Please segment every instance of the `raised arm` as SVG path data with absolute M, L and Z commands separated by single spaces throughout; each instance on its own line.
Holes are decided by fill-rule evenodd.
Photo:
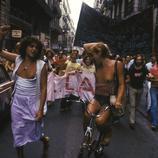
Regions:
M 15 62 L 16 56 L 17 58 L 17 54 L 11 53 L 7 51 L 1 50 L 2 49 L 3 41 L 4 38 L 10 30 L 10 26 L 8 25 L 4 25 L 0 26 L 0 56 L 6 58 L 6 59 L 12 61 L 10 62 Z
M 10 30 L 10 26 L 8 25 L 4 25 L 0 26 L 0 42 L 2 40 L 9 31 Z
M 15 62 L 15 60 L 18 55 L 18 54 L 13 53 L 3 50 L 0 52 L 0 56 L 3 57 L 8 60 L 12 62 Z

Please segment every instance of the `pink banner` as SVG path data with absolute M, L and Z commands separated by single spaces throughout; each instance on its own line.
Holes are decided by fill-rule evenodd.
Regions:
M 53 101 L 56 99 L 64 98 L 66 94 L 67 95 L 72 94 L 80 97 L 83 101 L 90 100 L 94 97 L 95 83 L 95 75 L 92 73 L 84 73 L 86 72 L 78 73 L 72 73 L 67 75 L 61 76 L 59 76 L 51 72 L 48 76 L 47 97 L 48 102 L 49 101 Z

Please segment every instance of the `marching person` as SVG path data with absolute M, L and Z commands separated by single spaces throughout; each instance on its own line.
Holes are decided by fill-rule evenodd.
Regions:
M 139 105 L 141 96 L 142 95 L 144 83 L 147 75 L 148 75 L 148 71 L 144 63 L 143 56 L 141 54 L 137 54 L 135 57 L 134 62 L 131 66 L 128 71 L 127 78 L 127 83 L 129 83 L 129 99 L 130 103 L 129 108 L 129 125 L 131 129 L 135 129 L 136 109 L 137 106 Z
M 78 51 L 76 50 L 72 50 L 72 52 L 70 56 L 70 60 L 65 62 L 66 66 L 65 73 L 67 75 L 72 72 L 79 71 L 80 71 L 81 65 L 78 63 L 77 63 L 76 59 L 77 61 Z M 71 108 L 71 103 L 72 105 L 71 100 L 78 98 L 75 96 L 77 95 L 71 94 L 69 95 L 71 96 L 66 97 L 61 99 L 61 103 L 60 110 L 62 112 L 69 111 Z M 68 103 L 67 100 L 70 100 Z
M 95 64 L 96 70 L 95 77 L 96 75 L 96 80 L 95 95 L 93 100 L 89 103 L 85 112 L 84 121 L 84 130 L 85 130 L 89 122 L 92 113 L 93 114 L 100 114 L 100 117 L 95 119 L 96 124 L 98 129 L 100 133 L 100 141 L 98 146 L 97 147 L 95 152 L 100 155 L 103 151 L 105 146 L 109 144 L 112 135 L 111 122 L 111 111 L 109 107 L 107 110 L 104 110 L 106 106 L 110 106 L 110 97 L 112 99 L 111 103 L 116 109 L 120 109 L 122 105 L 122 100 L 124 95 L 125 87 L 123 71 L 123 64 L 119 61 L 114 60 L 110 58 L 110 51 L 107 45 L 103 43 L 86 43 L 88 44 L 84 44 L 85 53 L 92 55 Z M 114 93 L 115 86 L 117 81 L 115 79 L 113 75 L 117 73 L 118 82 L 118 86 L 116 89 L 116 94 L 115 91 Z M 82 146 L 84 147 L 87 143 L 88 142 L 83 142 Z M 117 98 L 111 97 L 115 95 L 115 93 Z
M 0 56 L 1 56 L 15 63 L 15 68 L 13 72 L 13 78 L 15 82 L 12 98 L 11 114 L 12 124 L 12 129 L 14 141 L 14 146 L 16 147 L 17 151 L 18 158 L 24 158 L 23 148 L 27 143 L 36 141 L 42 139 L 44 146 L 48 145 L 48 140 L 42 137 L 42 127 L 41 125 L 43 116 L 45 101 L 46 103 L 47 81 L 47 72 L 46 65 L 44 61 L 40 60 L 41 56 L 42 44 L 38 39 L 31 37 L 26 37 L 20 42 L 19 55 L 5 51 L 0 51 Z
M 150 91 L 151 101 L 150 113 L 151 117 L 151 128 L 153 131 L 157 130 L 158 124 L 158 62 L 157 57 L 155 57 L 156 61 L 152 67 L 151 67 L 149 76 L 148 77 L 149 81 L 150 79 L 151 85 Z

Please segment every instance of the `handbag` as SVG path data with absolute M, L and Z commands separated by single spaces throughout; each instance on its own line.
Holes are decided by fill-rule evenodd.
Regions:
M 113 99 L 113 103 L 115 99 L 116 101 L 116 96 L 118 91 L 119 85 L 118 75 L 117 68 L 117 61 L 116 59 L 114 70 L 114 94 L 111 96 L 109 97 Z M 119 118 L 123 116 L 124 116 L 125 112 L 125 110 L 123 106 L 119 107 L 121 108 L 116 108 L 113 106 L 111 106 L 111 112 L 113 117 L 115 118 Z

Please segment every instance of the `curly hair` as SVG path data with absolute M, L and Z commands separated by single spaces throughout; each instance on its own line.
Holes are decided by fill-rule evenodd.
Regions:
M 38 39 L 34 37 L 29 36 L 24 38 L 20 41 L 19 55 L 20 55 L 22 59 L 24 59 L 26 55 L 26 48 L 32 44 L 34 43 L 37 44 L 37 51 L 38 51 L 36 55 L 36 58 L 35 59 L 37 60 L 41 58 L 42 53 L 42 49 L 43 45 L 42 44 Z

